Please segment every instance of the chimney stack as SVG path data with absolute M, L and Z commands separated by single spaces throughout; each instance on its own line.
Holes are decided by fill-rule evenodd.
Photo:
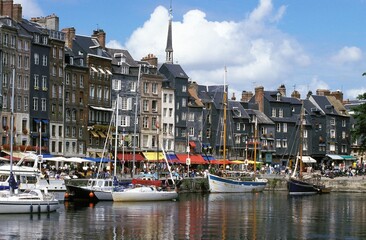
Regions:
M 277 90 L 279 91 L 277 92 L 280 92 L 282 97 L 285 97 L 286 95 L 286 88 L 284 84 L 281 84 Z
M 247 92 L 248 91 L 242 91 L 242 95 L 241 100 L 243 102 L 249 102 L 252 97 L 253 97 L 253 93 L 251 91 Z
M 106 35 L 106 33 L 101 29 L 96 29 L 98 30 L 94 30 L 93 33 L 92 37 L 97 38 L 98 41 L 100 45 L 103 49 L 105 49 Z
M 147 62 L 151 65 L 155 67 L 157 67 L 158 63 L 158 59 L 155 55 L 151 54 L 149 54 L 141 59 L 143 60 L 141 61 L 145 61 Z
M 76 31 L 74 27 L 69 28 L 62 29 L 62 32 L 66 33 L 65 34 L 65 44 L 68 48 L 72 49 L 73 45 L 73 41 L 75 38 L 75 33 Z
M 231 100 L 235 101 L 236 100 L 235 93 L 233 93 L 231 99 Z
M 259 86 L 255 88 L 255 103 L 258 104 L 258 110 L 262 112 L 264 112 L 264 88 L 263 86 Z

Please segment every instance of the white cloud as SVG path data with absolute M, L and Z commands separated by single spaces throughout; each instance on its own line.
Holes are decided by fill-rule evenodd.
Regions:
M 41 8 L 37 3 L 36 0 L 14 0 L 14 3 L 22 5 L 23 17 L 27 19 L 29 19 L 32 17 L 37 17 L 44 16 L 43 12 Z
M 107 48 L 118 49 L 123 49 L 122 44 L 120 43 L 116 40 L 110 40 L 106 45 Z
M 275 12 L 271 0 L 261 0 L 258 5 L 251 13 L 247 14 L 248 17 L 236 22 L 232 21 L 208 21 L 205 13 L 199 10 L 190 10 L 183 17 L 183 21 L 173 21 L 173 39 L 174 61 L 180 63 L 189 76 L 200 84 L 223 84 L 223 67 L 228 66 L 228 84 L 232 89 L 248 90 L 252 89 L 254 83 L 273 89 L 273 84 L 278 83 L 281 78 L 296 68 L 309 65 L 311 61 L 298 42 L 286 34 L 278 30 L 272 23 L 281 19 L 286 9 L 283 5 Z M 165 61 L 165 52 L 169 15 L 167 8 L 159 6 L 151 15 L 149 20 L 132 34 L 125 44 L 125 48 L 129 50 L 133 56 L 140 58 L 150 53 L 157 55 L 160 63 Z
M 362 58 L 362 50 L 356 47 L 350 47 L 346 46 L 344 47 L 338 51 L 339 52 L 330 59 L 335 62 L 341 64 L 349 62 L 356 62 L 361 60 Z
M 366 88 L 358 88 L 356 89 L 349 89 L 345 91 L 347 92 L 343 93 L 347 96 L 352 96 L 351 100 L 352 99 L 356 99 L 357 97 L 358 96 L 365 93 L 366 92 Z

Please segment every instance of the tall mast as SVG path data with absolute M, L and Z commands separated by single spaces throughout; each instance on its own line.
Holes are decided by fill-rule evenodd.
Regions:
M 254 160 L 253 158 L 254 162 L 254 165 L 253 170 L 255 175 L 256 171 L 256 161 L 257 155 L 256 157 L 257 153 L 256 149 L 257 147 L 257 133 L 258 135 L 257 126 L 257 117 L 255 114 L 255 122 L 254 137 Z
M 300 114 L 300 132 L 299 149 L 300 167 L 299 174 L 300 179 L 302 177 L 303 161 L 302 163 L 303 147 L 303 126 L 304 110 L 303 106 L 302 106 Z
M 226 78 L 227 70 L 225 65 L 224 85 L 223 102 L 224 111 L 223 116 L 223 158 L 224 162 L 223 167 L 224 165 L 224 171 L 226 168 L 225 169 L 226 165 L 225 166 L 226 159 L 226 131 L 227 111 L 227 100 L 226 83 Z
M 136 150 L 136 141 L 137 123 L 138 123 L 137 118 L 138 114 L 139 96 L 139 88 L 141 72 L 141 65 L 140 63 L 139 67 L 137 83 L 136 88 L 135 106 L 134 127 L 133 144 L 133 167 L 131 173 L 132 173 L 132 177 L 134 177 L 135 173 Z

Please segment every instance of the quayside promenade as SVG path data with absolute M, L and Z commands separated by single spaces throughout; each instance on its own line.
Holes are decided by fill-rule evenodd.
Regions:
M 331 187 L 333 192 L 355 192 L 359 193 L 362 192 L 366 192 L 366 176 L 354 176 L 350 177 L 337 177 L 332 179 L 323 177 L 322 180 L 327 187 Z M 199 177 L 194 178 L 187 178 L 183 179 L 179 186 L 179 192 L 208 192 L 208 182 L 207 178 Z M 286 187 L 288 175 L 280 175 L 273 174 L 269 175 L 261 175 L 268 180 L 266 191 L 287 191 L 287 187 Z

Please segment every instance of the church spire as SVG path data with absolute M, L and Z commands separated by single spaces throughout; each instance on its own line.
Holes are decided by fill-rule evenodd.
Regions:
M 168 30 L 167 43 L 165 53 L 166 51 L 166 63 L 173 63 L 173 55 L 172 38 L 172 17 L 172 1 L 170 1 L 169 18 L 169 25 Z

